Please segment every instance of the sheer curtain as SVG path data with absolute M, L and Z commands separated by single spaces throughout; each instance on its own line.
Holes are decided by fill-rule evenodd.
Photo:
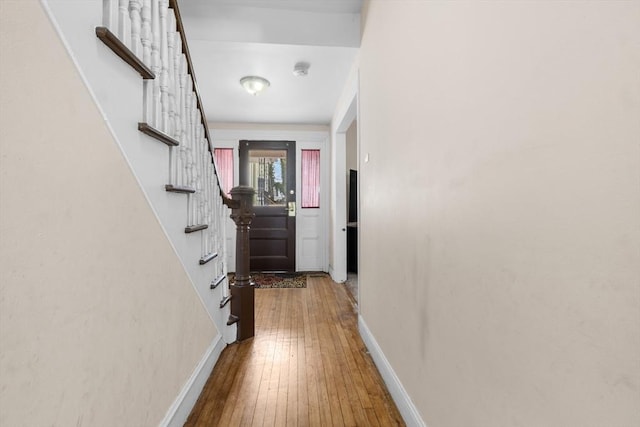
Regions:
M 320 192 L 320 150 L 302 150 L 301 164 L 302 182 L 302 208 L 319 208 Z
M 227 148 L 214 148 L 214 156 L 221 187 L 225 194 L 229 195 L 230 191 L 233 187 L 233 180 L 234 172 L 233 168 L 234 164 L 233 159 L 233 149 Z

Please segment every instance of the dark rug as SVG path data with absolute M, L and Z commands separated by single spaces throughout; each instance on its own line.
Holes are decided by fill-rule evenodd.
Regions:
M 306 288 L 307 276 L 305 273 L 251 273 L 252 280 L 255 284 L 255 287 L 260 289 L 277 288 Z M 235 281 L 235 276 L 232 272 L 229 276 L 229 282 L 232 283 Z

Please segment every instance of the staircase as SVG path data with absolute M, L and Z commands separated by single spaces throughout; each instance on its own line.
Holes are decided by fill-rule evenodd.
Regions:
M 225 222 L 231 213 L 230 207 L 238 207 L 239 203 L 223 193 L 217 177 L 210 137 L 176 0 L 107 0 L 80 2 L 50 0 L 44 3 L 54 17 L 60 33 L 107 123 L 190 278 L 203 304 L 227 344 L 236 341 L 239 316 L 230 312 L 232 296 L 227 278 Z M 89 38 L 87 23 L 91 23 L 96 34 Z

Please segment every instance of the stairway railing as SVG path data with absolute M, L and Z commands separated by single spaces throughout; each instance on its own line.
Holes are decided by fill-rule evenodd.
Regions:
M 186 233 L 200 232 L 202 236 L 200 264 L 215 263 L 215 276 L 211 283 L 211 290 L 223 283 L 226 272 L 224 251 L 225 205 L 248 218 L 253 216 L 247 211 L 246 188 L 241 199 L 230 199 L 222 190 L 215 167 L 212 144 L 178 5 L 177 0 L 103 0 L 103 25 L 96 28 L 96 35 L 119 56 L 139 72 L 143 79 L 143 121 L 137 124 L 140 131 L 170 146 L 168 182 L 165 187 L 168 192 L 187 194 Z M 223 290 L 221 308 L 231 299 L 231 315 L 227 324 L 239 322 L 238 340 L 253 336 L 253 292 L 250 301 L 233 301 L 234 296 L 244 297 L 225 286 Z M 237 260 L 238 265 L 247 265 L 247 271 L 240 276 L 248 278 L 249 246 L 236 249 L 247 261 Z M 246 218 L 242 223 L 242 233 L 249 232 Z M 251 287 L 249 279 L 244 281 L 238 286 Z M 242 239 L 237 245 L 246 244 Z

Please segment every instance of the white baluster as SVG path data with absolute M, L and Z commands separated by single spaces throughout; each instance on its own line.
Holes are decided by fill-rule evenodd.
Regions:
M 194 203 L 195 193 L 192 193 L 188 195 L 187 206 L 187 226 L 191 226 L 195 225 L 195 224 L 193 220 L 193 207 Z
M 103 0 L 103 14 L 102 25 L 110 30 L 117 35 L 118 29 L 118 20 L 119 4 L 119 0 Z
M 119 0 L 118 26 L 118 37 L 122 43 L 126 45 L 127 47 L 131 47 L 131 20 L 128 8 L 129 4 L 129 0 Z
M 191 186 L 195 188 L 195 151 L 194 153 L 195 145 L 195 136 L 194 115 L 193 92 L 193 83 L 189 75 L 187 75 L 187 127 L 188 165 L 189 163 L 188 178 Z
M 215 225 L 214 220 L 216 213 L 216 203 L 217 199 L 214 192 L 215 188 L 213 184 L 215 177 L 213 173 L 212 165 L 210 165 L 209 170 L 209 201 L 211 213 L 208 223 L 211 229 L 209 234 L 209 238 L 210 252 L 215 250 L 211 233 L 215 230 Z
M 141 33 L 142 55 L 143 62 L 148 66 L 152 65 L 151 57 L 152 47 L 152 28 L 151 19 L 152 15 L 151 10 L 151 0 L 142 0 L 141 17 Z
M 178 147 L 171 146 L 169 149 L 168 168 L 168 183 L 176 185 L 175 184 L 175 174 L 173 168 L 173 166 L 175 162 L 174 158 L 178 155 Z
M 167 23 L 168 7 L 168 0 L 160 0 L 160 6 L 159 10 L 160 16 L 160 52 L 161 64 L 160 81 L 161 103 L 161 123 L 159 129 L 168 134 L 169 110 L 169 73 L 168 50 L 168 27 Z
M 187 175 L 188 185 L 193 188 L 195 188 L 195 174 L 194 141 L 193 112 L 193 83 L 189 75 L 187 75 L 187 122 L 188 126 L 187 131 L 187 143 L 186 147 L 187 161 Z M 195 197 L 190 197 L 189 212 L 189 218 L 190 224 L 195 224 Z
M 209 197 L 208 174 L 207 170 L 205 168 L 204 173 L 204 197 L 203 195 L 204 203 L 204 212 L 203 223 L 210 224 L 210 219 L 211 215 L 210 204 L 211 201 Z M 210 249 L 207 238 L 207 250 L 210 254 Z
M 201 125 L 196 125 L 196 145 L 197 149 L 196 168 L 197 183 L 198 193 L 199 196 L 198 201 L 197 221 L 200 225 L 203 220 L 204 199 L 203 188 L 204 181 L 202 173 L 202 155 L 201 132 Z M 196 107 L 196 119 L 197 121 L 199 111 Z
M 186 99 L 186 88 L 187 84 L 186 69 L 186 62 L 183 55 L 181 59 L 180 68 L 180 98 L 179 107 L 181 128 L 180 133 L 181 151 L 179 172 L 183 183 L 185 182 L 186 148 L 187 140 L 186 142 L 187 136 Z
M 168 124 L 167 133 L 171 136 L 175 138 L 176 134 L 176 85 L 175 62 L 176 21 L 173 9 L 169 9 L 168 20 L 168 83 L 168 95 L 169 99 L 168 112 Z
M 194 101 L 194 161 L 195 183 L 197 190 L 198 197 L 197 202 L 196 217 L 195 219 L 196 223 L 200 223 L 202 214 L 202 182 L 200 162 L 201 162 L 201 151 L 200 136 L 198 120 L 198 110 L 196 102 L 195 92 L 193 97 Z
M 200 243 L 201 247 L 200 251 L 201 251 L 202 256 L 207 256 L 208 254 L 206 250 L 206 234 L 207 233 L 203 232 L 200 237 L 201 237 Z M 200 223 L 198 224 L 202 224 L 204 223 Z
M 210 209 L 209 184 L 209 171 L 207 166 L 206 150 L 206 146 L 204 146 L 203 153 L 203 215 L 203 223 L 208 223 L 211 214 Z M 207 141 L 204 137 L 204 131 L 203 134 L 203 141 Z
M 141 39 L 142 25 L 141 11 L 142 7 L 142 0 L 129 0 L 129 10 L 131 25 L 131 49 L 136 56 L 140 58 L 142 55 L 142 43 Z
M 141 12 L 141 33 L 142 55 L 142 60 L 147 66 L 152 67 L 152 41 L 151 18 L 151 0 L 143 0 Z M 144 80 L 143 85 L 143 121 L 151 125 L 153 124 L 153 94 L 154 80 Z
M 160 6 L 160 0 L 151 0 L 151 19 L 152 41 L 151 64 L 151 68 L 156 77 L 153 81 L 152 119 L 150 124 L 157 129 L 161 130 L 160 121 L 161 110 L 160 103 L 160 73 L 162 67 L 160 53 L 161 46 L 160 23 L 160 16 L 159 12 Z
M 181 143 L 180 107 L 179 109 L 180 97 L 180 82 L 179 65 L 180 57 L 174 53 L 179 49 L 175 45 L 175 40 L 177 33 L 173 34 L 174 44 L 172 51 L 173 55 L 170 55 L 171 61 L 171 65 L 170 69 L 171 73 L 170 102 L 170 115 L 172 118 L 172 131 L 170 135 Z M 171 151 L 174 151 L 174 156 L 172 157 L 171 172 L 173 179 L 176 180 L 180 173 L 179 170 L 179 148 L 176 148 Z
M 181 81 L 182 49 L 182 40 L 179 32 L 176 32 L 174 38 L 174 62 L 173 60 L 174 68 L 173 74 L 174 76 L 175 108 L 174 137 L 179 140 L 180 140 L 183 125 L 182 124 L 182 120 L 180 102 Z
M 187 130 L 186 105 L 187 81 L 187 70 L 186 59 L 184 55 L 181 55 L 180 59 L 179 78 L 180 91 L 179 96 L 180 96 L 179 100 L 180 130 L 180 135 L 179 139 L 180 143 L 180 155 L 177 170 L 177 176 L 181 183 L 182 186 L 186 180 L 185 173 L 186 158 Z

